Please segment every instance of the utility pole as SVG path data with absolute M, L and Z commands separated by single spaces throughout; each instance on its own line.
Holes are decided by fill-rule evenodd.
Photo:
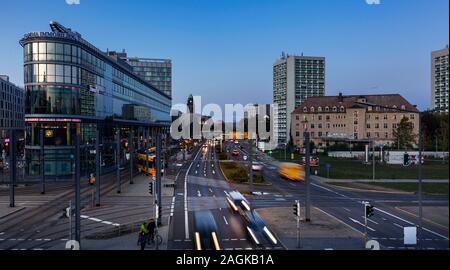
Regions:
M 101 161 L 100 140 L 100 132 L 97 128 L 96 133 L 95 151 L 96 155 L 96 173 L 95 177 L 96 181 L 95 186 L 96 184 L 96 205 L 97 207 L 100 206 L 100 191 L 101 171 Z
M 310 175 L 310 134 L 307 130 L 305 133 L 306 152 L 305 155 L 305 175 L 306 191 L 305 220 L 306 222 L 310 222 L 310 186 L 311 182 Z
M 422 245 L 422 227 L 423 217 L 422 200 L 423 180 L 422 159 L 423 143 L 422 124 L 423 126 L 422 120 L 422 116 L 419 112 L 419 162 L 418 166 L 419 174 L 419 185 L 418 189 L 419 211 L 419 224 L 418 237 L 419 249 L 421 249 Z
M 161 217 L 160 215 L 162 207 L 162 202 L 161 175 L 161 149 L 162 145 L 161 140 L 161 134 L 157 131 L 156 138 L 156 181 L 157 201 L 157 215 L 158 213 L 157 224 L 161 226 Z
M 116 173 L 117 183 L 117 193 L 120 194 L 121 192 L 121 185 L 120 166 L 120 150 L 121 146 L 120 141 L 120 129 L 117 130 L 116 139 L 116 163 L 117 169 Z
M 249 158 L 248 156 L 249 168 L 249 191 L 252 195 L 253 193 L 253 161 L 252 144 L 252 140 L 249 140 L 249 147 L 248 152 Z
M 81 227 L 80 229 L 81 223 L 80 211 L 81 203 L 81 198 L 80 191 L 81 193 L 80 187 L 81 189 L 80 180 L 80 135 L 77 130 L 77 132 L 74 137 L 75 147 L 75 189 L 76 194 L 75 199 L 75 240 L 79 243 L 80 243 L 81 237 Z
M 40 128 L 40 133 L 39 131 L 40 139 L 40 149 L 41 169 L 41 194 L 44 195 L 45 193 L 45 162 L 44 137 L 44 129 L 42 128 Z
M 9 133 L 10 139 L 10 146 L 9 144 L 10 150 L 9 164 L 10 176 L 10 206 L 11 208 L 15 207 L 15 195 L 16 175 L 16 131 L 12 128 Z

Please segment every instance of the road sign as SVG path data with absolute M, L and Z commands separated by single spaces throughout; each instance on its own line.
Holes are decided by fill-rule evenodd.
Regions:
M 366 243 L 366 249 L 373 250 L 380 250 L 380 246 L 379 242 L 378 242 L 374 240 L 371 240 Z
M 404 227 L 404 245 L 417 245 L 417 227 Z

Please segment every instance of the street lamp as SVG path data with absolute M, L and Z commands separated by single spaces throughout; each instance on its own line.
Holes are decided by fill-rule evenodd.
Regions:
M 305 155 L 305 177 L 306 191 L 305 216 L 305 221 L 309 222 L 310 220 L 310 167 L 310 134 L 308 130 L 308 120 L 305 118 L 301 123 L 303 124 L 304 130 Z
M 422 128 L 422 112 L 418 111 L 409 110 L 405 109 L 393 108 L 386 106 L 372 103 L 364 102 L 353 102 L 356 104 L 362 105 L 364 106 L 384 108 L 401 112 L 416 113 L 420 114 L 419 115 L 419 163 L 418 167 L 419 171 L 419 188 L 418 192 L 419 210 L 419 225 L 418 236 L 419 244 L 421 239 L 422 233 L 423 212 L 422 201 L 423 179 L 422 156 L 423 143 Z

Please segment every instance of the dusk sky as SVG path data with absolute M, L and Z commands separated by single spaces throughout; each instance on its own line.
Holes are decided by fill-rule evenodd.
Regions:
M 345 94 L 362 94 L 399 93 L 421 109 L 429 108 L 431 103 L 430 84 L 430 51 L 445 48 L 449 39 L 449 0 L 381 0 L 380 5 L 368 5 L 365 0 L 157 0 L 146 1 L 80 0 L 80 5 L 68 5 L 65 0 L 16 0 L 2 2 L 0 9 L 0 74 L 9 75 L 12 82 L 23 86 L 23 56 L 19 41 L 25 32 L 38 31 L 50 31 L 48 24 L 50 20 L 54 20 L 81 33 L 84 38 L 102 50 L 117 50 L 126 49 L 130 56 L 154 58 L 170 58 L 173 62 L 173 104 L 184 103 L 189 94 L 201 95 L 204 103 L 272 103 L 272 65 L 283 52 L 326 57 L 326 95 L 336 95 L 341 91 Z

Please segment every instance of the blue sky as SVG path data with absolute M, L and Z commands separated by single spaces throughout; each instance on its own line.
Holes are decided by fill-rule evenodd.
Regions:
M 69 5 L 63 0 L 2 0 L 0 12 L 0 74 L 10 75 L 12 82 L 23 85 L 22 64 L 22 50 L 18 43 L 23 34 L 32 31 L 49 31 L 48 22 L 53 19 L 81 33 L 83 37 L 101 49 L 126 49 L 130 56 L 162 58 L 171 58 L 174 66 L 173 82 L 174 104 L 184 102 L 189 94 L 201 95 L 204 103 L 272 103 L 272 65 L 283 52 L 319 56 L 325 56 L 327 60 L 326 91 L 329 96 L 341 91 L 345 94 L 400 93 L 423 110 L 430 106 L 430 51 L 445 47 L 449 39 L 449 28 L 448 0 L 381 0 L 381 5 L 367 5 L 365 0 L 155 0 L 80 0 L 80 5 Z

